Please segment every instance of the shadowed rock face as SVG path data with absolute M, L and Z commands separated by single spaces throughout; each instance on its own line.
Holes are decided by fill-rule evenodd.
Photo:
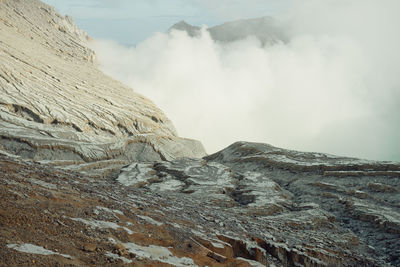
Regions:
M 133 92 L 133 90 L 108 77 L 97 69 L 94 52 L 88 48 L 89 36 L 77 28 L 70 17 L 63 17 L 56 13 L 54 9 L 36 0 L 28 1 L 5 0 L 0 3 L 0 148 L 11 153 L 38 160 L 66 160 L 87 162 L 111 159 L 142 160 L 170 159 L 183 156 L 200 157 L 205 155 L 202 145 L 196 141 L 179 138 L 171 122 L 151 101 Z
M 281 149 L 266 144 L 239 142 L 207 158 L 200 142 L 177 137 L 173 126 L 163 113 L 148 100 L 98 71 L 95 64 L 95 55 L 87 47 L 88 37 L 74 25 L 70 18 L 57 15 L 53 9 L 37 1 L 0 0 L 0 266 L 54 266 L 58 265 L 79 266 L 95 265 L 100 266 L 320 266 L 399 266 L 400 236 L 400 163 L 379 162 Z

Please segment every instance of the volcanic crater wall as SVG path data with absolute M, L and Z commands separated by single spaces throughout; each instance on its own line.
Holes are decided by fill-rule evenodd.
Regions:
M 164 113 L 149 100 L 99 71 L 96 64 L 96 56 L 88 46 L 91 38 L 76 26 L 71 17 L 59 15 L 54 9 L 36 0 L 29 1 L 7 0 L 0 3 L 0 148 L 9 153 L 37 160 L 68 160 L 89 162 L 94 161 L 121 158 L 131 161 L 135 160 L 168 159 L 184 156 L 199 157 L 206 155 L 200 142 L 178 137 L 174 126 Z

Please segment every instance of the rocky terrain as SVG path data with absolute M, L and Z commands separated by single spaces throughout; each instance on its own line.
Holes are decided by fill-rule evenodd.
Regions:
M 149 100 L 135 93 L 129 88 L 105 75 L 96 68 L 95 53 L 88 48 L 89 37 L 75 26 L 71 18 L 58 15 L 54 9 L 38 1 L 10 1 L 0 1 L 0 146 L 3 150 L 35 160 L 58 160 L 82 163 L 115 160 L 123 161 L 169 159 L 182 156 L 205 156 L 204 149 L 199 142 L 178 137 L 173 125 L 165 115 Z
M 41 265 L 46 266 L 58 264 L 73 266 L 99 265 L 180 266 L 398 266 L 400 245 L 399 176 L 400 164 L 364 161 L 315 153 L 304 153 L 279 149 L 268 145 L 240 142 L 204 159 L 185 158 L 147 163 L 136 162 L 123 168 L 116 178 L 94 178 L 84 172 L 78 173 L 14 157 L 0 157 L 1 178 L 0 253 L 3 266 Z
M 206 155 L 200 142 L 179 137 L 167 117 L 150 101 L 97 70 L 95 54 L 88 48 L 89 37 L 75 26 L 71 18 L 58 15 L 52 8 L 35 0 L 0 0 L 0 261 L 1 266 L 400 266 L 400 163 L 370 161 L 316 153 L 292 151 L 258 143 L 238 142 L 213 155 Z
M 249 36 L 257 38 L 263 44 L 270 44 L 278 42 L 285 42 L 287 39 L 285 35 L 274 19 L 270 17 L 263 17 L 261 18 L 240 20 L 227 22 L 223 24 L 214 26 L 207 29 L 212 39 L 218 42 L 226 43 L 240 40 L 248 38 Z M 172 26 L 168 31 L 178 30 L 187 32 L 189 36 L 193 37 L 200 35 L 201 27 L 191 25 L 184 21 L 180 21 Z

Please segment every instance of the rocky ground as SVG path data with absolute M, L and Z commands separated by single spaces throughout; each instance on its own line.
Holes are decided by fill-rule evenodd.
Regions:
M 400 186 L 398 178 L 400 164 L 364 161 L 315 153 L 303 153 L 275 148 L 264 144 L 237 143 L 220 152 L 202 159 L 185 158 L 168 161 L 133 163 L 122 168 L 119 174 L 100 179 L 67 170 L 63 166 L 54 167 L 13 157 L 1 156 L 1 200 L 0 230 L 1 257 L 3 266 L 38 265 L 121 265 L 125 264 L 151 266 L 169 265 L 178 266 L 398 266 L 400 243 L 400 208 L 398 203 Z

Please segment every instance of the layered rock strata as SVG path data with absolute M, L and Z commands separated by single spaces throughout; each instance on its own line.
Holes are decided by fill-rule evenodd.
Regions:
M 178 137 L 174 127 L 167 117 L 149 100 L 135 93 L 129 88 L 105 75 L 97 69 L 94 52 L 88 48 L 89 36 L 77 28 L 70 17 L 57 14 L 54 9 L 36 0 L 24 1 L 5 0 L 0 2 L 0 149 L 10 153 L 37 160 L 69 160 L 79 162 L 89 162 L 116 159 L 144 161 L 162 159 L 170 159 L 184 156 L 197 157 L 205 155 L 204 149 L 199 142 Z

